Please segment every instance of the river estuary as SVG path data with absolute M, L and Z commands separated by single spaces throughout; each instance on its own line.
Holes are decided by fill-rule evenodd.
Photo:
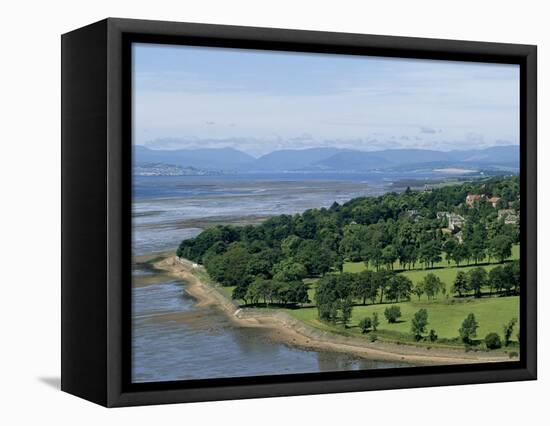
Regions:
M 401 364 L 384 361 L 366 360 L 347 354 L 294 347 L 271 340 L 263 329 L 234 327 L 222 312 L 213 307 L 199 307 L 185 291 L 185 283 L 157 273 L 135 264 L 133 273 L 134 283 L 147 281 L 148 285 L 133 285 L 132 298 L 132 381 L 147 382 L 349 370 L 396 367 Z M 138 177 L 134 179 L 133 228 L 133 256 L 175 249 L 182 239 L 195 237 L 204 227 L 222 223 L 243 224 L 260 222 L 268 215 L 297 213 L 313 207 L 328 207 L 335 201 L 342 203 L 354 197 L 381 194 L 389 190 L 391 183 L 385 177 L 373 175 L 312 176 L 300 177 L 283 175 L 255 177 L 248 176 Z

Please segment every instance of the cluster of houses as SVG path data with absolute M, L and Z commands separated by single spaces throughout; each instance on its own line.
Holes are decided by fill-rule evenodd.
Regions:
M 458 240 L 461 244 L 463 241 L 463 235 L 461 229 L 465 222 L 465 218 L 458 214 L 444 211 L 442 212 L 437 212 L 436 215 L 439 220 L 443 219 L 447 219 L 447 227 L 442 229 L 443 232 L 449 234 L 454 235 Z
M 461 244 L 463 241 L 463 236 L 462 229 L 466 220 L 464 217 L 459 214 L 446 211 L 441 211 L 436 213 L 437 219 L 440 220 L 446 219 L 446 227 L 442 228 L 443 232 L 454 236 Z M 490 204 L 494 208 L 496 208 L 500 198 L 495 196 L 489 196 L 481 194 L 468 194 L 465 200 L 465 204 L 470 207 L 474 207 L 476 201 L 479 202 L 484 201 Z M 509 209 L 498 209 L 498 221 L 502 220 L 506 225 L 516 225 L 519 221 L 519 216 L 516 210 L 508 208 Z M 423 217 L 418 210 L 407 210 L 403 212 L 401 217 L 415 221 L 421 220 Z
M 465 202 L 469 207 L 473 207 L 475 202 L 484 200 L 486 202 L 490 204 L 493 208 L 497 207 L 498 203 L 501 199 L 500 197 L 475 194 L 468 194 L 466 197 Z M 504 224 L 510 224 L 514 225 L 518 223 L 519 219 L 517 212 L 513 209 L 498 209 L 498 220 L 504 220 Z
M 481 202 L 483 200 L 488 203 L 492 205 L 493 208 L 496 208 L 498 203 L 499 202 L 501 198 L 500 197 L 492 196 L 491 197 L 481 194 L 482 195 L 476 194 L 468 194 L 466 197 L 465 202 L 469 207 L 473 207 L 475 202 L 477 201 Z
M 441 230 L 446 233 L 454 235 L 462 244 L 463 240 L 463 235 L 461 230 L 466 220 L 464 217 L 458 214 L 444 211 L 437 212 L 437 220 L 446 219 L 447 226 Z M 496 208 L 500 198 L 495 196 L 489 197 L 484 195 L 472 194 L 468 194 L 465 201 L 466 205 L 473 207 L 475 202 L 483 200 L 491 204 L 493 208 Z M 498 220 L 503 220 L 506 225 L 516 225 L 519 220 L 519 216 L 514 209 L 498 209 Z

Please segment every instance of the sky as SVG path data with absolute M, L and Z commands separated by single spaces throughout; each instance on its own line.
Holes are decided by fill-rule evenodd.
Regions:
M 133 127 L 134 143 L 156 149 L 203 148 L 232 147 L 257 157 L 275 150 L 320 147 L 334 147 L 358 149 L 368 151 L 403 148 L 448 150 L 480 148 L 519 144 L 519 65 L 512 65 L 324 54 L 281 52 L 223 48 L 160 45 L 135 43 L 133 47 Z

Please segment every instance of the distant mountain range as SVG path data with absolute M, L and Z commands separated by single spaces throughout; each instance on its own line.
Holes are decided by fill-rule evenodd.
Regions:
M 446 168 L 517 171 L 519 167 L 519 146 L 500 146 L 477 150 L 464 150 L 444 151 L 413 149 L 398 149 L 368 152 L 356 150 L 333 148 L 315 148 L 299 150 L 281 150 L 272 152 L 257 159 L 234 148 L 174 150 L 154 150 L 141 146 L 134 146 L 135 164 L 152 163 L 164 163 L 189 168 L 220 172 L 361 172 L 381 170 L 396 171 L 430 170 Z
M 163 163 L 186 167 L 194 167 L 200 169 L 215 171 L 225 171 L 238 170 L 246 165 L 254 162 L 255 158 L 238 150 L 230 148 L 209 149 L 154 150 L 141 146 L 134 146 L 134 158 L 136 164 L 147 163 Z

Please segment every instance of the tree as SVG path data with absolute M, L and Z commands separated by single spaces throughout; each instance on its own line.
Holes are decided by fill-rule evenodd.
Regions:
M 470 221 L 467 221 L 463 232 L 465 233 L 465 243 L 468 249 L 470 255 L 476 264 L 485 258 L 487 245 L 487 232 L 485 226 L 480 223 L 478 219 L 472 217 Z M 474 210 L 471 212 L 478 212 L 478 210 Z
M 386 294 L 387 299 L 396 301 L 397 303 L 401 299 L 408 299 L 412 291 L 413 284 L 411 280 L 407 277 L 403 275 L 394 275 L 390 277 Z
M 462 325 L 458 331 L 461 338 L 464 343 L 469 344 L 472 342 L 472 337 L 476 337 L 477 333 L 478 324 L 474 314 L 470 313 L 465 319 L 462 324 Z
M 226 252 L 221 255 L 217 255 L 209 256 L 205 261 L 205 266 L 209 274 L 217 281 L 226 286 L 235 286 L 245 282 L 250 282 L 251 278 L 248 273 L 248 265 L 250 254 L 242 243 L 233 243 Z
M 517 322 L 517 318 L 513 318 L 503 327 L 504 337 L 504 346 L 509 346 L 511 340 L 510 339 L 512 335 L 513 331 L 514 328 Z
M 512 247 L 513 243 L 512 239 L 505 235 L 499 234 L 490 240 L 489 245 L 489 253 L 494 257 L 501 263 L 511 256 L 512 252 Z
M 469 271 L 469 286 L 471 290 L 473 290 L 476 298 L 481 298 L 481 291 L 483 287 L 487 285 L 487 273 L 485 269 L 481 267 L 476 268 Z
M 315 295 L 315 301 L 317 306 L 319 319 L 326 321 L 335 322 L 338 314 L 338 304 L 339 298 L 337 286 L 338 277 L 334 275 L 327 275 L 319 280 Z
M 469 289 L 468 277 L 467 276 L 463 271 L 459 271 L 456 276 L 454 281 L 453 288 L 453 292 L 458 294 L 459 297 L 462 297 L 463 293 L 467 292 Z
M 288 258 L 295 256 L 300 245 L 303 240 L 299 237 L 295 235 L 291 235 L 281 241 L 281 250 L 284 256 Z
M 389 269 L 393 270 L 394 268 L 394 262 L 398 259 L 399 255 L 398 252 L 392 244 L 388 245 L 382 249 L 382 261 L 387 267 Z
M 246 270 L 246 274 L 252 277 L 262 277 L 268 279 L 272 278 L 272 269 L 275 263 L 279 260 L 280 252 L 277 250 L 270 248 L 260 247 L 264 243 L 255 241 L 247 247 L 248 251 L 251 253 L 249 257 Z
M 307 285 L 300 281 L 293 281 L 291 282 L 281 282 L 276 284 L 275 286 L 277 289 L 277 294 L 281 302 L 284 304 L 292 303 L 293 304 L 301 304 L 310 302 L 308 295 L 307 289 Z
M 503 267 L 507 277 L 505 290 L 509 293 L 514 292 L 517 294 L 519 292 L 520 282 L 520 270 L 519 261 L 508 262 L 504 267 Z
M 362 304 L 366 306 L 366 299 L 375 300 L 378 293 L 378 288 L 376 283 L 374 279 L 374 273 L 368 270 L 364 270 L 356 275 L 355 285 L 354 292 L 355 297 L 362 298 Z
M 493 332 L 488 334 L 487 334 L 484 340 L 485 340 L 486 347 L 491 350 L 500 348 L 502 345 L 501 340 L 498 334 Z
M 367 333 L 372 326 L 372 321 L 370 317 L 365 317 L 367 318 L 363 318 L 359 323 L 359 328 L 362 330 L 360 331 L 364 334 Z
M 416 340 L 418 341 L 422 338 L 422 334 L 426 332 L 426 327 L 428 324 L 428 313 L 426 309 L 422 308 L 414 314 L 413 318 L 411 322 L 411 330 Z
M 428 299 L 433 298 L 441 291 L 444 285 L 440 278 L 433 273 L 429 273 L 423 278 L 422 284 L 424 291 L 428 297 Z
M 393 274 L 390 271 L 381 270 L 374 273 L 373 278 L 376 287 L 379 291 L 379 303 L 382 303 L 384 298 L 385 293 L 389 285 L 389 281 L 390 281 Z
M 248 287 L 245 285 L 239 285 L 233 289 L 232 295 L 232 299 L 235 300 L 243 300 L 246 306 L 247 302 L 248 298 L 247 295 Z
M 340 302 L 340 307 L 342 314 L 342 321 L 345 327 L 347 327 L 347 325 L 351 317 L 352 313 L 353 304 L 351 298 L 348 298 Z
M 508 277 L 505 270 L 502 266 L 498 266 L 492 269 L 491 269 L 488 275 L 488 284 L 491 294 L 493 289 L 499 292 L 506 288 L 508 283 Z
M 397 319 L 401 317 L 401 310 L 399 306 L 393 305 L 391 306 L 386 308 L 384 312 L 384 314 L 389 324 L 390 323 L 396 323 Z
M 301 243 L 297 251 L 295 258 L 297 262 L 305 266 L 308 276 L 317 276 L 322 275 L 330 270 L 333 263 L 336 259 L 336 254 L 325 247 L 320 245 L 317 241 L 311 240 L 303 240 Z
M 418 298 L 419 301 L 421 297 L 424 293 L 424 287 L 422 282 L 418 282 L 414 287 L 412 290 L 412 291 Z
M 377 329 L 379 325 L 379 319 L 377 311 L 372 314 L 372 319 L 371 323 L 373 331 L 377 331 Z
M 368 241 L 367 230 L 367 226 L 356 224 L 348 225 L 343 228 L 343 236 L 340 241 L 339 248 L 340 253 L 342 253 L 344 257 L 354 262 L 363 260 L 368 262 L 368 258 L 366 248 L 366 241 Z
M 456 239 L 452 237 L 451 237 L 447 239 L 443 245 L 443 250 L 446 256 L 447 264 L 449 265 L 452 259 L 453 261 L 454 259 L 454 255 L 457 249 L 458 243 Z
M 434 263 L 441 261 L 441 248 L 437 241 L 433 239 L 428 241 L 421 245 L 419 252 L 419 258 L 425 265 L 425 267 L 433 267 Z
M 336 322 L 339 317 L 346 326 L 351 316 L 353 305 L 352 301 L 353 287 L 353 281 L 348 281 L 347 276 L 352 274 L 333 275 L 329 274 L 320 279 L 317 286 L 315 296 L 319 318 L 325 321 Z
M 457 244 L 454 249 L 452 256 L 453 261 L 455 262 L 458 267 L 462 261 L 467 260 L 470 256 L 467 245 L 463 244 Z
M 431 329 L 428 337 L 431 342 L 436 342 L 438 338 L 438 337 L 434 329 Z
M 248 288 L 246 295 L 247 298 L 251 300 L 251 303 L 258 304 L 261 300 L 267 306 L 267 301 L 271 299 L 273 295 L 273 286 L 271 281 L 261 278 L 257 278 Z
M 307 271 L 304 265 L 295 261 L 294 259 L 290 258 L 285 258 L 280 262 L 274 265 L 272 270 L 273 278 L 278 281 L 285 282 L 301 280 L 307 276 Z

